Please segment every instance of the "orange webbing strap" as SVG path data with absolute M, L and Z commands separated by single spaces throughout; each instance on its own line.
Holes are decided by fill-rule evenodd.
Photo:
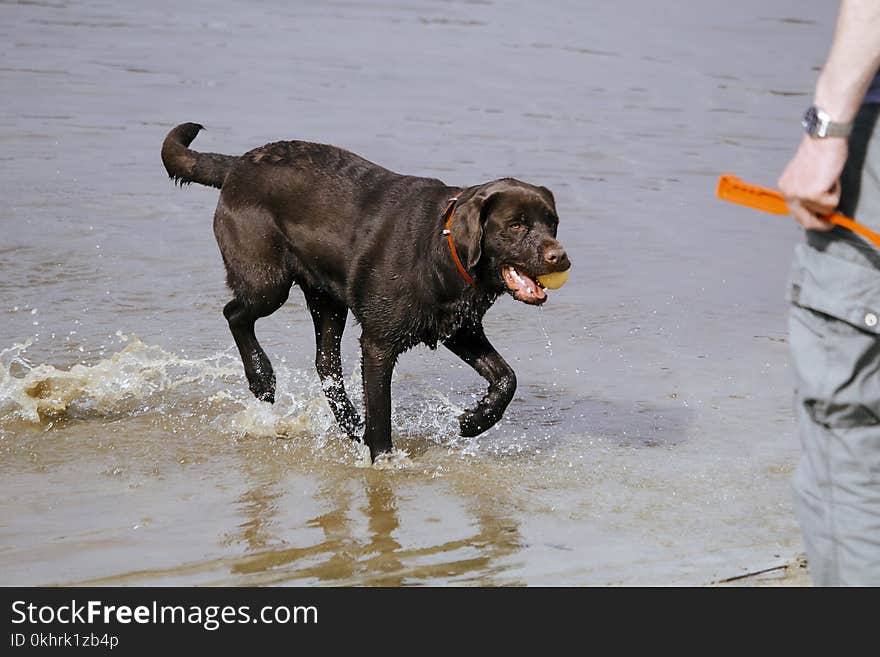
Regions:
M 444 215 L 448 215 L 443 233 L 447 238 L 452 257 L 461 275 L 468 284 L 474 286 L 474 280 L 467 272 L 462 263 L 457 253 L 451 232 L 451 226 L 455 212 L 455 205 L 461 193 L 460 193 L 449 199 Z
M 782 194 L 774 190 L 746 183 L 734 175 L 726 174 L 719 178 L 717 193 L 718 198 L 774 214 L 788 214 L 788 209 Z M 824 220 L 851 230 L 870 242 L 880 249 L 880 235 L 852 219 L 841 214 L 836 213 L 824 218 Z

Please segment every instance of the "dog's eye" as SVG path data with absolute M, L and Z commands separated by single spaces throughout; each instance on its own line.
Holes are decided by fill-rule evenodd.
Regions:
M 523 222 L 518 220 L 513 220 L 509 225 L 510 229 L 518 231 L 522 231 L 526 230 L 527 226 Z

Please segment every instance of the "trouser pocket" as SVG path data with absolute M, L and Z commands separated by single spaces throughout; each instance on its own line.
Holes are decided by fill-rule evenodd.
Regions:
M 790 330 L 790 346 L 795 374 L 798 399 L 814 422 L 831 427 L 867 426 L 880 423 L 880 286 L 880 271 L 835 258 L 801 245 L 797 250 L 792 275 Z

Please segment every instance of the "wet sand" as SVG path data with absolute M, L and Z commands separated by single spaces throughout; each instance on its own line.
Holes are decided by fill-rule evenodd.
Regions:
M 791 222 L 719 203 L 713 196 L 718 173 L 772 185 L 800 138 L 798 122 L 830 40 L 835 9 L 829 2 L 755 2 L 655 3 L 633 0 L 620 3 L 427 2 L 180 3 L 0 3 L 0 145 L 0 584 L 589 585 L 707 585 L 796 561 L 803 548 L 790 503 L 789 479 L 797 458 L 786 340 L 786 282 L 792 247 L 801 237 Z M 574 263 L 571 281 L 538 310 L 503 297 L 486 317 L 486 332 L 517 372 L 520 388 L 502 423 L 476 440 L 456 437 L 455 414 L 483 394 L 482 381 L 446 351 L 418 348 L 402 357 L 394 383 L 394 459 L 376 468 L 335 428 L 314 372 L 312 324 L 296 289 L 285 307 L 256 327 L 279 375 L 278 403 L 272 408 L 251 399 L 220 310 L 229 298 L 210 224 L 217 190 L 172 187 L 158 157 L 166 131 L 183 120 L 205 124 L 195 148 L 234 154 L 280 138 L 337 144 L 394 170 L 464 186 L 509 175 L 553 189 L 561 219 L 559 234 Z M 350 322 L 343 346 L 350 391 L 359 388 L 357 326 Z M 761 586 L 772 577 L 731 580 Z

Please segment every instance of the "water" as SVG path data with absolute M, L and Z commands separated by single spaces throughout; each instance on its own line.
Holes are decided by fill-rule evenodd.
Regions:
M 785 561 L 801 550 L 787 483 L 797 458 L 785 340 L 785 281 L 792 246 L 800 237 L 791 222 L 720 204 L 713 197 L 715 178 L 724 171 L 772 185 L 798 140 L 797 118 L 808 101 L 833 28 L 833 3 L 773 1 L 729 3 L 424 2 L 0 3 L 0 431 L 0 584 L 702 584 Z M 539 311 L 503 297 L 486 317 L 486 332 L 517 372 L 520 389 L 500 425 L 474 440 L 456 436 L 455 415 L 483 394 L 482 380 L 445 350 L 416 349 L 402 357 L 394 382 L 394 455 L 374 466 L 335 427 L 314 372 L 312 326 L 300 294 L 256 328 L 279 373 L 278 403 L 270 408 L 251 399 L 220 309 L 229 298 L 210 224 L 217 190 L 172 187 L 158 158 L 166 130 L 184 120 L 206 124 L 196 148 L 232 154 L 284 137 L 338 144 L 394 170 L 467 185 L 509 175 L 554 189 L 561 218 L 560 237 L 575 263 L 571 280 Z M 344 368 L 359 408 L 358 327 L 350 324 L 344 342 Z

